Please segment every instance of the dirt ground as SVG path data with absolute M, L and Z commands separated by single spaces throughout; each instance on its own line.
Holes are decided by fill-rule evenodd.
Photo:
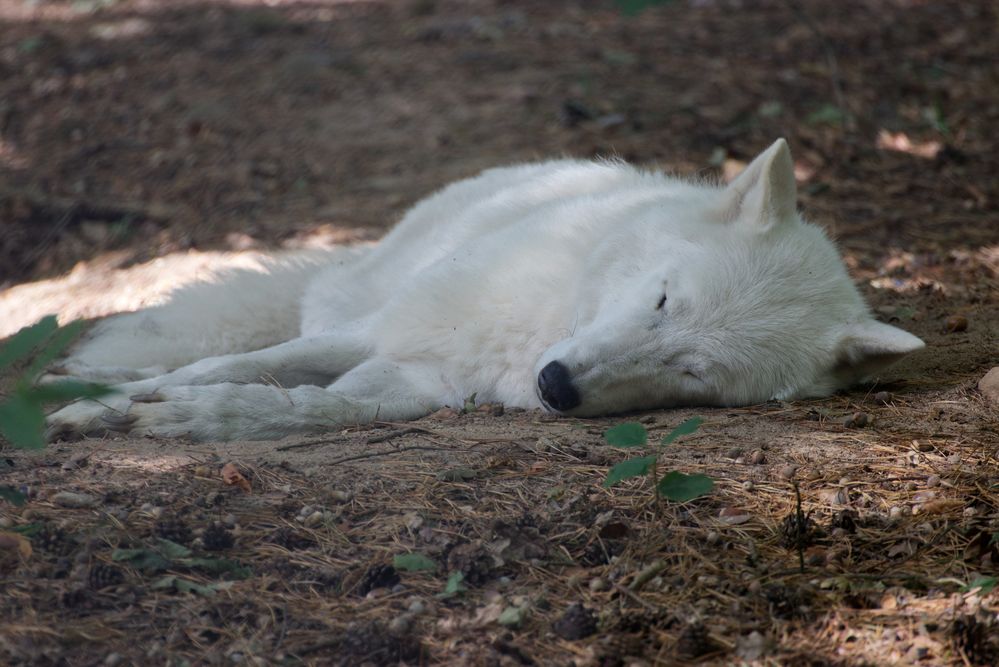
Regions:
M 677 1 L 628 17 L 610 2 L 498 0 L 357 2 L 102 0 L 0 0 L 0 337 L 55 311 L 64 319 L 94 317 L 156 302 L 177 286 L 230 266 L 257 266 L 268 253 L 377 239 L 409 205 L 435 188 L 489 166 L 556 155 L 619 156 L 692 176 L 725 176 L 781 135 L 792 142 L 803 211 L 837 237 L 853 275 L 880 317 L 923 337 L 929 346 L 871 385 L 826 400 L 637 415 L 655 439 L 691 415 L 704 417 L 702 428 L 662 452 L 660 468 L 709 474 L 717 485 L 709 495 L 685 504 L 655 503 L 647 483 L 600 486 L 609 467 L 629 454 L 603 445 L 602 431 L 624 419 L 584 421 L 485 406 L 466 414 L 445 411 L 411 424 L 379 424 L 279 442 L 204 444 L 148 439 L 108 439 L 56 444 L 41 452 L 0 450 L 0 485 L 18 486 L 30 499 L 22 507 L 0 502 L 0 663 L 15 665 L 391 664 L 544 665 L 760 664 L 773 665 L 986 665 L 999 663 L 999 460 L 999 407 L 977 389 L 978 380 L 999 361 L 999 64 L 995 47 L 999 10 L 991 0 Z M 406 571 L 393 559 L 416 552 L 434 561 L 434 570 Z M 225 484 L 223 466 L 234 463 L 249 484 Z M 807 521 L 797 519 L 796 484 Z M 869 424 L 844 423 L 861 411 Z

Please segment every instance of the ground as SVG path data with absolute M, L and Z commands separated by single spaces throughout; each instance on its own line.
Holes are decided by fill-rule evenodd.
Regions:
M 670 664 L 956 665 L 996 663 L 997 570 L 999 410 L 976 386 L 999 357 L 999 81 L 994 40 L 999 12 L 990 0 L 676 1 L 626 17 L 610 2 L 445 1 L 341 2 L 106 0 L 0 0 L 0 337 L 53 311 L 65 319 L 93 317 L 154 302 L 179 284 L 231 265 L 254 265 L 267 252 L 377 239 L 412 202 L 441 185 L 489 166 L 555 155 L 616 156 L 697 177 L 725 177 L 780 135 L 793 145 L 803 211 L 837 238 L 853 275 L 879 316 L 923 337 L 929 346 L 873 384 L 825 400 L 580 420 L 481 406 L 470 412 L 446 411 L 411 424 L 379 424 L 279 442 L 204 444 L 148 439 L 108 439 L 56 444 L 40 452 L 0 451 L 0 485 L 15 485 L 29 497 L 19 508 L 0 500 L 0 662 L 7 664 L 360 664 L 625 665 Z M 659 469 L 711 475 L 715 490 L 691 503 L 658 502 L 643 479 L 603 488 L 607 469 L 630 454 L 604 445 L 603 430 L 622 421 L 641 420 L 655 439 L 694 414 L 705 418 L 699 430 L 662 450 Z M 437 569 L 407 572 L 395 556 L 422 553 Z

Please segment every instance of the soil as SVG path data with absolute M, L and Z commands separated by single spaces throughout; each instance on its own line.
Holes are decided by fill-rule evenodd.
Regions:
M 490 166 L 557 155 L 616 156 L 697 177 L 726 177 L 779 135 L 793 145 L 803 211 L 837 238 L 852 273 L 878 315 L 924 338 L 929 346 L 869 385 L 823 400 L 720 409 L 658 411 L 619 419 L 577 420 L 487 406 L 465 414 L 446 410 L 411 424 L 379 424 L 275 442 L 194 443 L 138 438 L 59 443 L 40 452 L 0 451 L 0 485 L 14 485 L 29 497 L 23 507 L 0 501 L 0 662 L 13 665 L 292 664 L 646 665 L 650 664 L 981 665 L 996 664 L 999 407 L 976 386 L 999 359 L 999 66 L 994 41 L 999 11 L 990 0 L 675 1 L 627 17 L 611 2 L 442 1 L 342 2 L 103 0 L 0 1 L 0 337 L 55 311 L 64 319 L 95 317 L 154 303 L 180 284 L 232 266 L 256 266 L 269 254 L 378 238 L 414 201 L 441 185 Z M 655 440 L 694 414 L 704 425 L 661 452 L 658 469 L 708 474 L 715 490 L 689 503 L 657 502 L 646 479 L 603 488 L 607 470 L 630 453 L 604 445 L 603 431 L 627 419 L 643 422 Z M 422 554 L 434 569 L 406 570 L 405 554 Z

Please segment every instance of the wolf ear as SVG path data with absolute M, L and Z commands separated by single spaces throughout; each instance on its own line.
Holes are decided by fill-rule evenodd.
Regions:
M 787 142 L 783 138 L 777 140 L 765 151 L 753 160 L 745 170 L 728 185 L 723 194 L 726 219 L 751 226 L 760 231 L 769 230 L 792 218 L 796 211 L 796 186 L 792 159 Z
M 925 347 L 925 343 L 919 338 L 899 328 L 870 319 L 848 326 L 843 332 L 836 349 L 836 364 L 832 373 L 846 385 L 872 376 L 896 362 L 906 355 Z

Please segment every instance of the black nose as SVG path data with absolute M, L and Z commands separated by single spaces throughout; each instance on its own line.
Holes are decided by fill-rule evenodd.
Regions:
M 548 364 L 539 372 L 538 385 L 541 397 L 547 405 L 559 411 L 567 411 L 579 405 L 581 401 L 578 391 L 572 386 L 570 376 L 566 367 L 558 361 L 553 361 Z

